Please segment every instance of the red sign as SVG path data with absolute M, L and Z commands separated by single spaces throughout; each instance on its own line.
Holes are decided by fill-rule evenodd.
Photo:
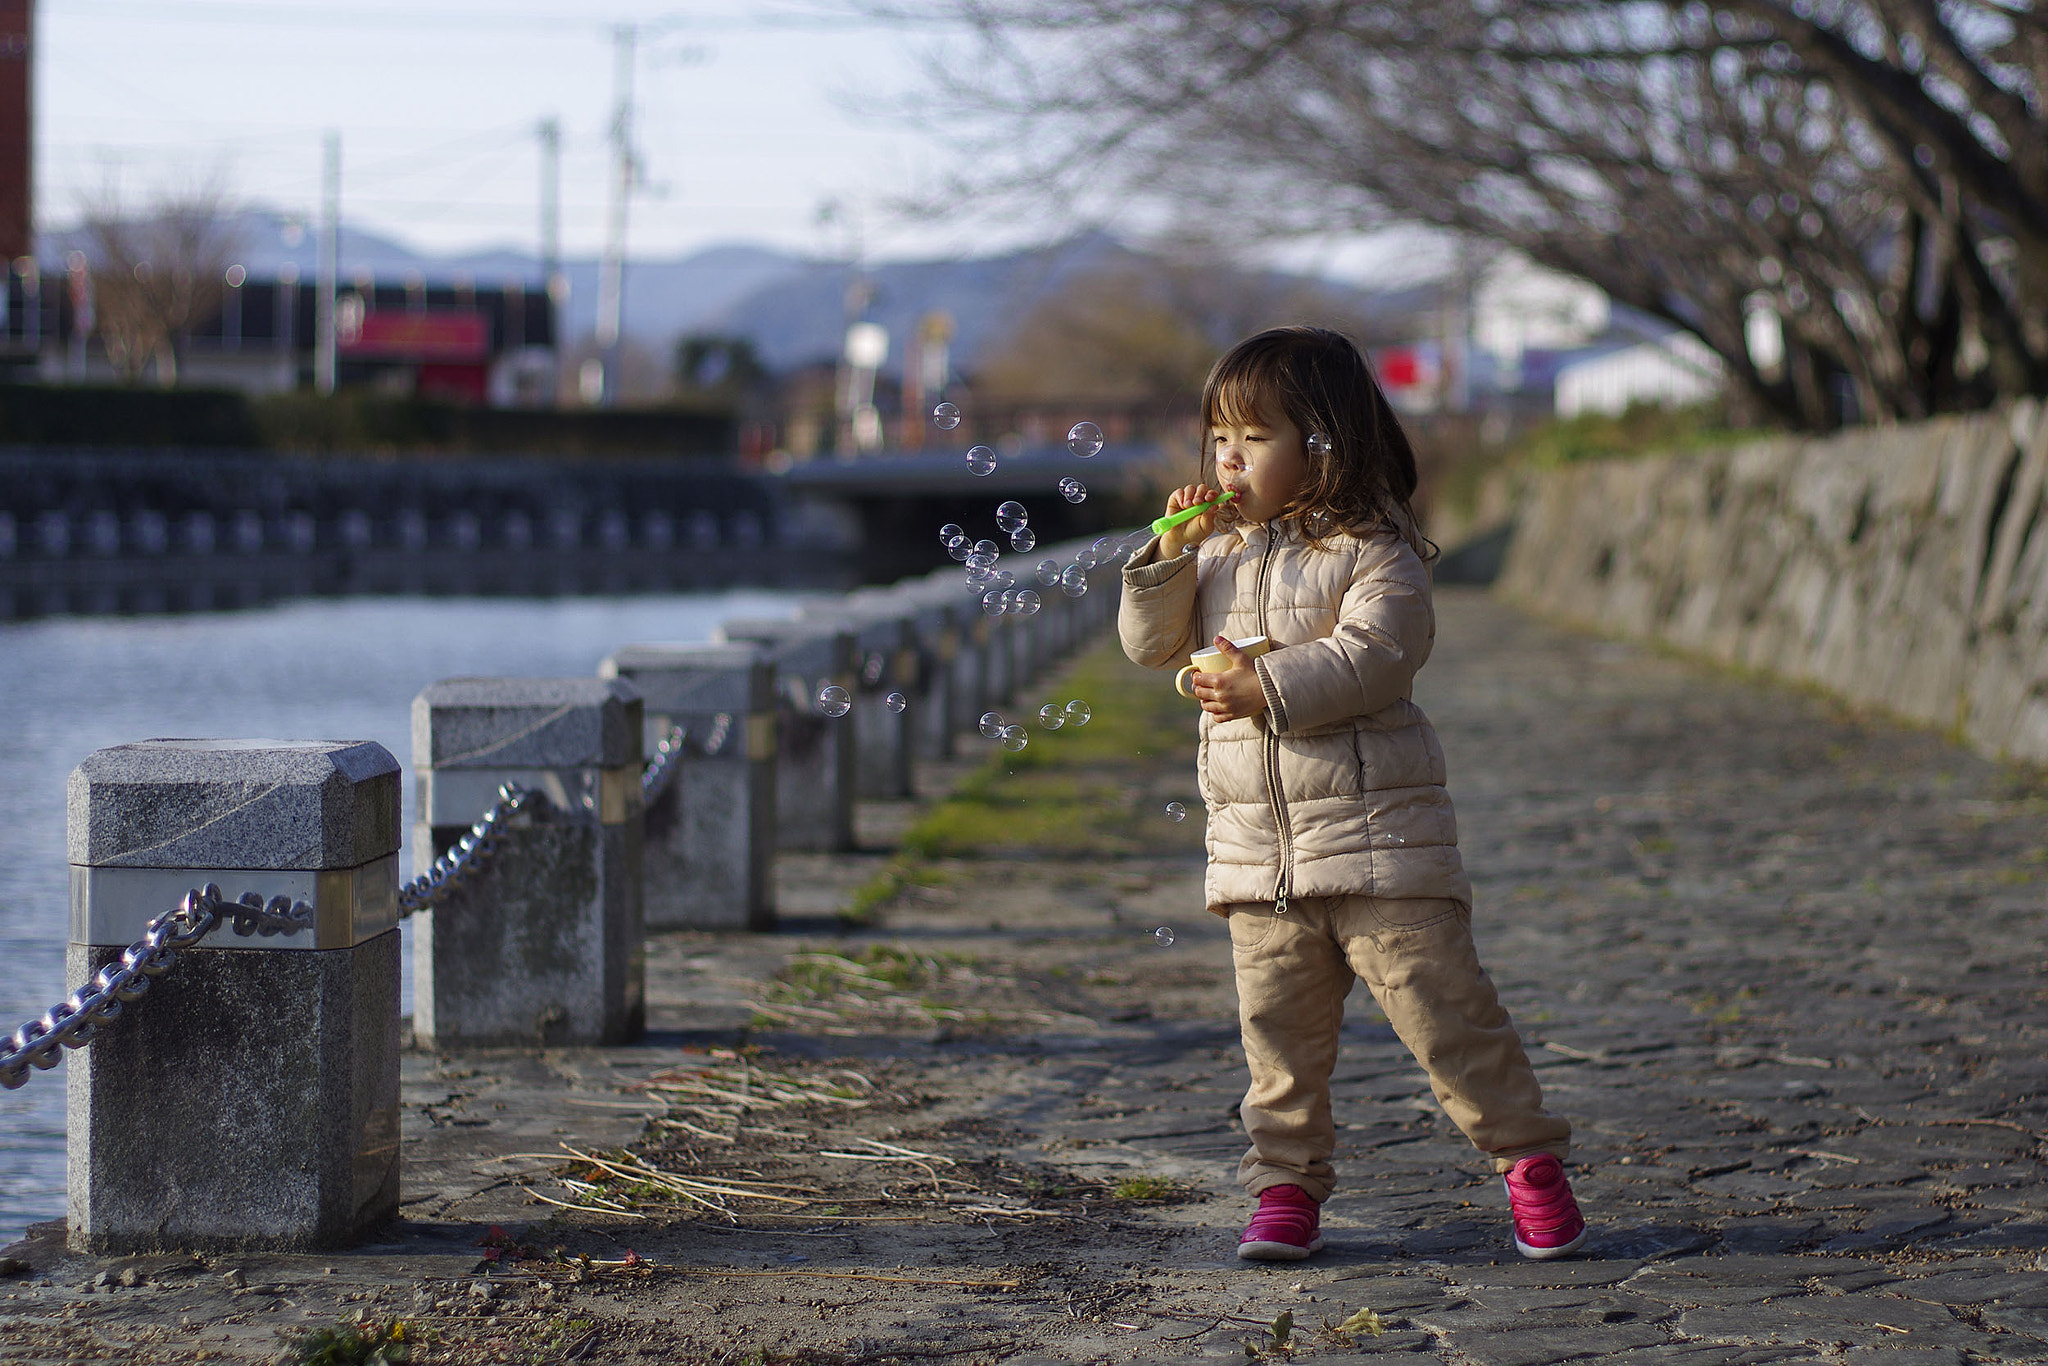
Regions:
M 1423 382 L 1423 362 L 1414 349 L 1405 347 L 1389 347 L 1379 351 L 1375 357 L 1379 378 L 1382 384 L 1390 388 L 1410 388 Z
M 418 312 L 368 309 L 355 318 L 344 309 L 337 343 L 341 354 L 356 359 L 397 359 L 417 361 L 480 361 L 488 357 L 489 322 L 482 314 L 471 311 Z

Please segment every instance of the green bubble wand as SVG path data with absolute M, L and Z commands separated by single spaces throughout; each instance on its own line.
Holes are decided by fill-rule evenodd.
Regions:
M 1162 535 L 1167 531 L 1215 509 L 1238 496 L 1235 491 L 1226 491 L 1217 498 L 1156 519 L 1149 525 L 1153 535 Z

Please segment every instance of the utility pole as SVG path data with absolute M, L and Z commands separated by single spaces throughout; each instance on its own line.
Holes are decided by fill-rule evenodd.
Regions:
M 615 100 L 610 132 L 614 165 L 605 245 L 600 274 L 597 307 L 596 341 L 601 349 L 603 369 L 601 399 L 603 406 L 614 406 L 618 400 L 624 293 L 624 272 L 629 198 L 638 180 L 638 168 L 632 145 L 633 83 L 638 28 L 628 23 L 614 28 L 615 58 Z
M 550 117 L 541 121 L 537 130 L 541 152 L 540 215 L 540 244 L 542 280 L 552 311 L 551 346 L 554 357 L 552 368 L 551 393 L 558 395 L 560 387 L 561 323 L 568 299 L 568 282 L 561 269 L 560 250 L 560 157 L 561 129 L 559 118 Z
M 560 160 L 561 128 L 558 118 L 551 117 L 541 121 L 537 130 L 541 152 L 540 215 L 539 227 L 541 262 L 544 283 L 551 285 L 560 268 Z
M 316 390 L 323 395 L 332 395 L 336 390 L 338 366 L 336 326 L 336 311 L 340 248 L 341 147 L 339 131 L 329 131 L 324 137 L 322 223 L 319 242 L 314 377 Z

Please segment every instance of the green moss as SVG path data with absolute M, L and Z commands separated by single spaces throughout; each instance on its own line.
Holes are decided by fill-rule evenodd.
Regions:
M 1113 1191 L 1115 1198 L 1121 1201 L 1151 1201 L 1171 1198 L 1178 1193 L 1178 1187 L 1171 1179 L 1153 1176 L 1138 1176 L 1124 1179 L 1118 1182 Z
M 312 1330 L 296 1336 L 287 1347 L 285 1359 L 297 1366 L 401 1366 L 412 1361 L 412 1348 L 421 1336 L 416 1326 L 403 1319 L 396 1319 L 384 1324 L 368 1323 Z
M 1510 452 L 1507 459 L 1537 468 L 1547 468 L 1579 461 L 1671 453 L 1757 440 L 1773 434 L 1765 429 L 1730 429 L 1719 404 L 1675 408 L 1649 404 L 1636 404 L 1619 414 L 1590 413 L 1551 421 L 1530 431 Z
M 1031 746 L 1016 753 L 993 749 L 987 762 L 919 820 L 903 838 L 903 853 L 915 859 L 1037 855 L 1118 854 L 1199 847 L 1199 826 L 1190 830 L 1167 823 L 1147 795 L 1162 769 L 1186 774 L 1184 801 L 1194 804 L 1192 764 L 1197 714 L 1194 705 L 1174 693 L 1171 676 L 1130 665 L 1112 640 L 1084 654 L 1059 681 L 1028 688 L 1011 717 L 1031 730 Z M 1088 724 L 1047 731 L 1035 719 L 1041 704 L 1085 700 L 1094 714 Z
M 865 927 L 909 888 L 942 884 L 950 875 L 936 860 L 1047 859 L 1201 852 L 1201 822 L 1172 823 L 1164 816 L 1162 790 L 1199 812 L 1193 768 L 1198 710 L 1174 691 L 1171 674 L 1140 669 L 1127 660 L 1113 639 L 1085 651 L 1058 677 L 1028 686 L 1003 714 L 1029 730 L 1031 744 L 1014 754 L 973 735 L 961 743 L 988 746 L 988 757 L 947 797 L 930 806 L 903 836 L 896 857 L 851 895 L 840 912 L 842 920 Z M 1092 720 L 1047 731 L 1036 720 L 1041 705 L 1086 701 Z

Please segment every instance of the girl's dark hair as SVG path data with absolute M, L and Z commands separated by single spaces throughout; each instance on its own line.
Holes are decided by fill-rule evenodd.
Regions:
M 1263 331 L 1236 344 L 1213 366 L 1202 393 L 1203 475 L 1214 480 L 1215 447 L 1208 434 L 1218 425 L 1243 425 L 1282 415 L 1301 432 L 1308 468 L 1308 480 L 1281 514 L 1295 517 L 1312 544 L 1339 530 L 1391 530 L 1404 537 L 1426 561 L 1435 557 L 1438 549 L 1421 534 L 1410 503 L 1417 486 L 1417 466 L 1409 439 L 1359 347 L 1341 333 L 1314 326 L 1284 326 Z M 1320 433 L 1327 443 L 1310 441 Z

